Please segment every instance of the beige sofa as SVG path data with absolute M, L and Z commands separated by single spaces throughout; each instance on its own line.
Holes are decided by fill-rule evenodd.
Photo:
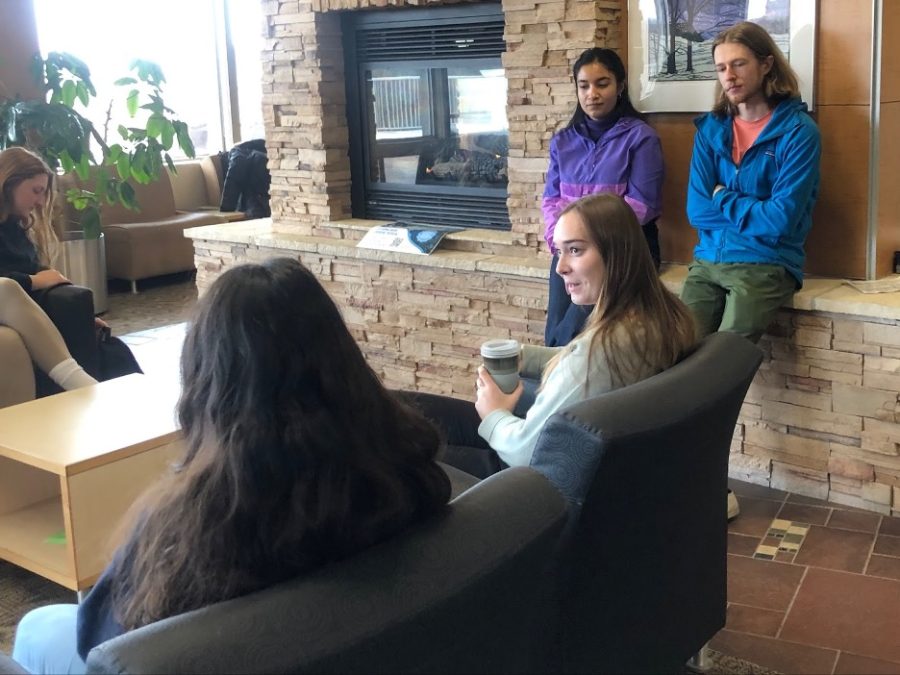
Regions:
M 220 223 L 243 218 L 243 214 L 222 213 L 217 210 L 220 187 L 212 157 L 180 164 L 176 175 L 166 171 L 161 179 L 148 185 L 133 184 L 140 210 L 132 211 L 119 205 L 104 205 L 101 210 L 101 221 L 106 244 L 107 278 L 128 279 L 132 284 L 132 290 L 137 291 L 137 281 L 151 277 L 194 269 L 193 242 L 183 236 L 184 229 L 197 226 Z M 65 202 L 63 230 L 78 229 L 80 213 Z M 65 175 L 60 181 L 61 192 L 77 184 L 73 175 Z
M 35 384 L 34 373 L 31 358 L 18 333 L 7 326 L 0 325 L 0 366 L 3 374 L 0 378 L 0 408 L 35 399 Z

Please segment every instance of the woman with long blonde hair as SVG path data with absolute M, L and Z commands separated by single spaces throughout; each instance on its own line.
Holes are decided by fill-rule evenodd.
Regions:
M 91 347 L 95 348 L 93 308 L 72 320 L 65 321 L 62 327 L 65 337 L 46 310 L 51 290 L 70 283 L 61 273 L 50 266 L 58 243 L 52 227 L 52 217 L 55 174 L 39 156 L 23 148 L 13 147 L 0 152 L 0 322 L 19 333 L 35 364 L 61 389 L 71 389 L 96 383 L 95 379 L 82 368 L 91 358 Z M 82 347 L 84 358 L 73 358 L 71 345 Z
M 522 382 L 512 394 L 504 394 L 483 366 L 479 368 L 476 382 L 477 396 L 474 411 L 470 403 L 426 394 L 409 394 L 411 399 L 446 431 L 448 447 L 441 460 L 480 478 L 507 466 L 529 465 L 539 435 L 549 417 L 560 410 L 587 399 L 635 383 L 671 367 L 693 349 L 696 342 L 693 318 L 686 306 L 662 285 L 632 207 L 622 198 L 607 192 L 583 198 L 565 207 L 555 227 L 553 240 L 558 259 L 556 270 L 575 305 L 595 305 L 581 333 L 565 347 L 523 346 L 520 370 L 522 377 L 542 379 L 539 392 L 524 418 L 514 414 L 524 389 Z

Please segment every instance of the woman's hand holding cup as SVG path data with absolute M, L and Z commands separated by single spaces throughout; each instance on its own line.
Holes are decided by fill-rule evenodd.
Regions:
M 520 346 L 516 340 L 492 340 L 483 344 L 481 350 L 484 364 L 478 367 L 476 382 L 476 410 L 482 419 L 495 410 L 500 409 L 512 412 L 523 392 L 523 387 L 518 375 L 518 366 Z

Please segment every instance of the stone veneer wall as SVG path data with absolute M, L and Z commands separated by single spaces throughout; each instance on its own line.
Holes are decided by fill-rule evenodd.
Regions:
M 367 357 L 368 362 L 389 388 L 412 389 L 474 399 L 475 368 L 480 364 L 479 347 L 488 338 L 514 338 L 524 342 L 542 342 L 547 300 L 546 268 L 522 264 L 517 270 L 515 259 L 461 252 L 456 255 L 429 258 L 431 266 L 415 265 L 403 260 L 416 257 L 377 251 L 365 251 L 367 259 L 353 255 L 359 250 L 342 241 L 311 238 L 289 242 L 280 248 L 195 240 L 195 252 L 198 264 L 198 286 L 201 292 L 225 269 L 239 263 L 258 262 L 278 255 L 293 255 L 314 272 L 341 309 L 345 321 Z M 506 268 L 501 274 L 496 271 L 499 266 Z
M 730 474 L 735 477 L 797 493 L 886 513 L 900 514 L 900 322 L 857 318 L 830 313 L 787 310 L 778 313 L 777 322 L 760 343 L 768 354 L 745 399 L 732 447 Z

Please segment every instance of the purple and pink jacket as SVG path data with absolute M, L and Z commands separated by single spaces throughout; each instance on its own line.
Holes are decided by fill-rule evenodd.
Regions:
M 590 139 L 583 125 L 562 129 L 551 140 L 549 165 L 542 203 L 542 209 L 545 225 L 545 239 L 552 250 L 553 231 L 560 214 L 568 204 L 588 195 L 598 193 L 614 193 L 624 198 L 634 211 L 642 226 L 660 215 L 664 168 L 660 141 L 657 133 L 647 123 L 632 117 L 623 117 L 596 142 Z

